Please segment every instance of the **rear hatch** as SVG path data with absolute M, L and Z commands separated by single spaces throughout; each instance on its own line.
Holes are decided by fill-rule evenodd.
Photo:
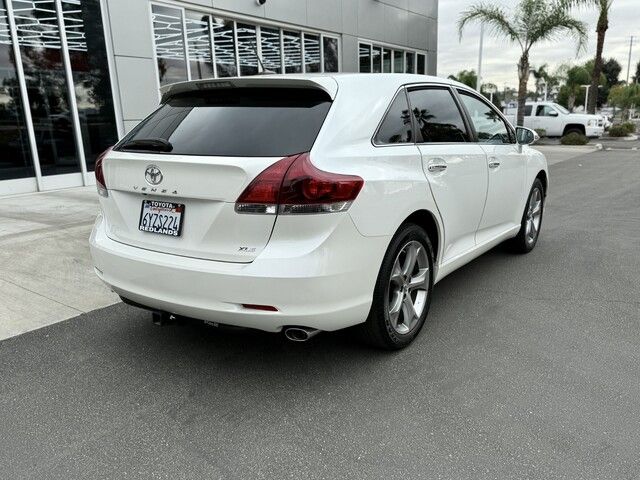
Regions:
M 102 172 L 109 196 L 101 200 L 107 224 L 107 235 L 115 241 L 155 251 L 190 257 L 233 262 L 250 262 L 264 249 L 270 238 L 276 215 L 237 214 L 234 203 L 252 180 L 268 167 L 285 157 L 310 151 L 331 105 L 331 95 L 318 86 L 298 85 L 281 86 L 271 79 L 268 86 L 235 86 L 229 83 L 208 82 L 208 89 L 181 86 L 174 95 L 165 94 L 161 107 L 138 126 L 114 148 L 103 161 Z

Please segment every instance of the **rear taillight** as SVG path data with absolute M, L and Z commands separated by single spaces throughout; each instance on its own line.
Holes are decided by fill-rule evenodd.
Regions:
M 106 156 L 110 153 L 112 148 L 110 147 L 101 154 L 96 159 L 94 171 L 95 175 L 97 190 L 99 195 L 104 197 L 108 197 L 108 192 L 104 175 L 104 160 Z
M 294 214 L 327 213 L 346 211 L 357 196 L 364 183 L 363 179 L 357 176 L 330 173 L 318 169 L 312 164 L 308 153 L 284 158 L 266 169 L 252 181 L 236 201 L 236 212 L 241 213 L 268 214 Z

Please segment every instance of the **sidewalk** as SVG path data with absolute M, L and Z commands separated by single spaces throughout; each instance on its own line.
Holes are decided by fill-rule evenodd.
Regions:
M 117 302 L 117 296 L 108 290 L 95 276 L 89 254 L 88 238 L 99 207 L 95 187 L 86 187 L 58 191 L 0 198 L 0 287 L 2 291 L 0 298 L 0 340 L 48 325 Z

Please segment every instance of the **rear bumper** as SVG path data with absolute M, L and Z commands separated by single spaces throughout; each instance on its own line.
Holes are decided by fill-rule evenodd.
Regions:
M 306 238 L 298 245 L 291 244 L 291 238 L 279 239 L 276 230 L 266 249 L 251 263 L 232 263 L 183 257 L 151 251 L 122 244 L 107 237 L 103 217 L 98 216 L 90 240 L 90 247 L 97 275 L 117 294 L 141 305 L 179 315 L 225 324 L 276 332 L 289 325 L 305 326 L 322 330 L 336 330 L 364 322 L 371 306 L 373 291 L 379 268 L 390 237 L 364 237 L 356 229 L 348 214 L 344 214 L 331 232 L 311 245 Z M 277 307 L 277 312 L 261 311 L 244 308 L 243 304 L 268 305 Z M 280 231 L 288 231 L 286 224 Z

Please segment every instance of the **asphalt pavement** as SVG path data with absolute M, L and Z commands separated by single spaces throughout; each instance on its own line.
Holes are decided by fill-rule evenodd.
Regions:
M 395 354 L 373 350 L 356 342 L 348 332 L 324 333 L 304 344 L 287 343 L 281 336 L 245 330 L 221 330 L 192 323 L 154 327 L 148 313 L 118 304 L 0 342 L 0 479 L 224 478 L 537 479 L 639 479 L 640 465 L 640 154 L 636 151 L 600 151 L 552 165 L 550 191 L 539 244 L 530 255 L 516 256 L 498 247 L 445 279 L 435 287 L 432 308 L 424 329 L 413 345 Z

